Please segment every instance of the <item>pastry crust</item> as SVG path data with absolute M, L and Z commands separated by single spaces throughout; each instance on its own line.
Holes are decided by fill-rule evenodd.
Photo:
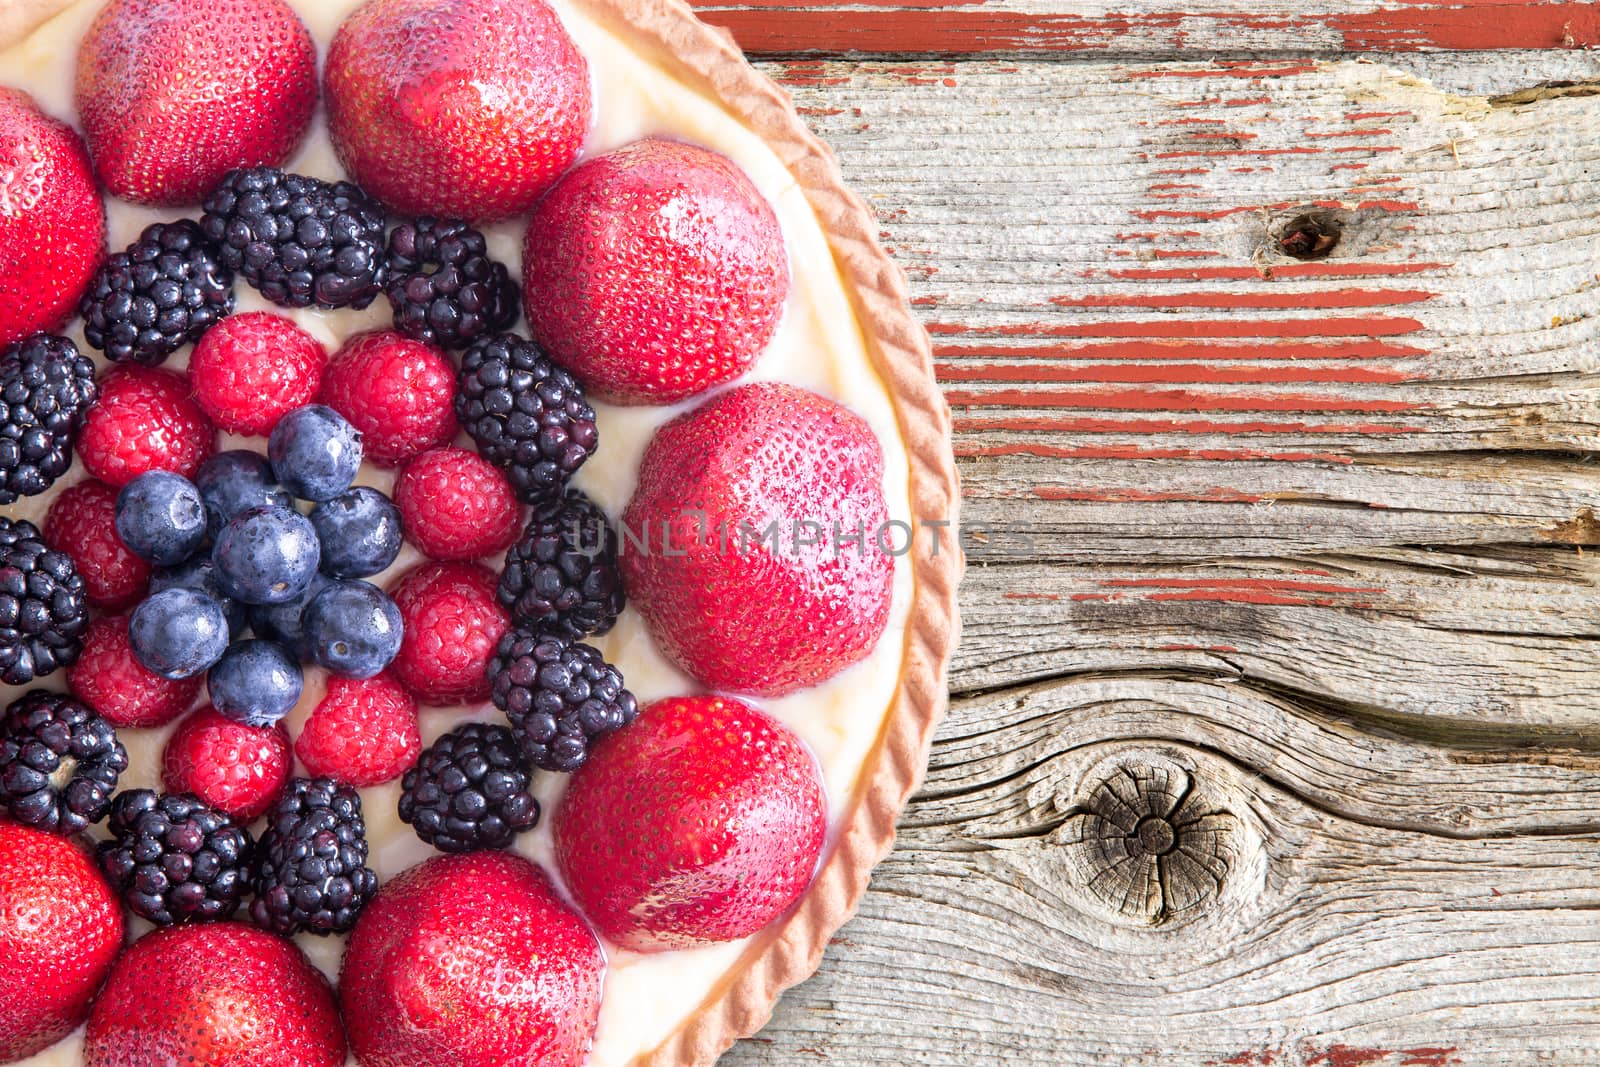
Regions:
M 959 632 L 955 593 L 962 566 L 955 533 L 959 495 L 950 437 L 950 412 L 935 382 L 929 337 L 910 311 L 904 275 L 878 243 L 873 215 L 846 187 L 831 151 L 805 128 L 787 94 L 750 66 L 729 34 L 703 24 L 681 0 L 578 0 L 591 14 L 619 28 L 680 79 L 716 99 L 766 141 L 798 181 L 822 225 L 861 322 L 869 355 L 891 394 L 910 463 L 910 499 L 918 528 L 915 549 L 900 559 L 914 572 L 914 595 L 908 619 L 900 684 L 894 705 L 857 784 L 852 811 L 844 815 L 835 847 L 795 912 L 758 939 L 711 997 L 656 1050 L 638 1059 L 639 1067 L 680 1067 L 709 1064 L 738 1039 L 756 1032 L 768 1021 L 780 992 L 813 974 L 833 933 L 853 914 L 866 889 L 871 870 L 892 848 L 896 818 L 924 772 L 932 734 L 947 705 L 946 671 Z M 0 48 L 15 42 L 72 0 L 0 0 Z M 948 520 L 947 528 L 921 528 L 924 520 Z

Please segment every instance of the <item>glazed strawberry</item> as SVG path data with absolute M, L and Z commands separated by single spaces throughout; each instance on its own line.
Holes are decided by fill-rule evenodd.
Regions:
M 295 752 L 308 773 L 362 789 L 396 779 L 415 763 L 422 747 L 415 699 L 386 671 L 368 679 L 329 678 L 326 696 L 311 713 L 295 742 Z
M 221 922 L 163 928 L 141 938 L 120 957 L 90 1013 L 83 1051 L 83 1067 L 148 1067 L 153 1064 L 186 1064 L 237 1067 L 343 1067 L 348 1051 L 330 984 L 292 942 L 242 923 Z
M 499 1067 L 510 1064 L 576 1067 L 586 1059 L 598 1017 L 604 959 L 594 933 L 556 894 L 546 876 L 525 858 L 501 852 L 483 851 L 433 858 L 388 882 L 363 912 L 349 940 L 341 970 L 340 999 L 353 1053 L 362 1063 L 387 1067 Z
M 0 349 L 38 332 L 54 332 L 65 325 L 104 259 L 106 232 L 104 208 L 82 139 L 69 127 L 43 114 L 28 94 L 0 86 Z
M 77 106 L 101 181 L 116 195 L 139 203 L 168 206 L 198 203 L 231 169 L 282 163 L 302 141 L 317 101 L 316 52 L 310 33 L 284 0 L 111 0 L 101 11 L 80 44 L 76 88 Z
M 757 383 L 732 389 L 662 427 L 646 450 L 634 495 L 624 515 L 624 529 L 651 539 L 644 551 L 626 550 L 621 561 L 629 598 L 641 611 L 658 646 L 674 663 L 709 688 L 778 695 L 820 683 L 869 654 L 888 622 L 894 562 L 884 498 L 882 449 L 866 422 L 843 407 L 808 391 L 781 383 Z
M 474 559 L 502 552 L 517 538 L 521 507 L 504 473 L 474 452 L 454 447 L 430 449 L 408 462 L 395 484 L 394 501 L 401 513 L 406 538 L 428 557 L 440 560 Z
M 576 157 L 590 128 L 591 96 L 587 64 L 552 9 L 540 0 L 372 0 L 356 10 L 339 29 L 328 54 L 325 78 L 330 130 L 338 154 L 355 181 L 401 214 L 456 217 L 485 222 L 523 214 Z
M 325 373 L 321 401 L 336 410 L 362 433 L 365 459 L 383 466 L 396 466 L 426 449 L 448 442 L 456 434 L 457 424 L 453 408 L 455 388 L 453 368 L 438 349 L 388 329 L 351 336 L 334 356 Z
M 129 364 L 115 367 L 100 380 L 101 399 L 88 413 L 78 441 L 78 453 L 85 469 L 93 476 L 118 489 L 148 470 L 168 470 L 192 479 L 202 461 L 215 451 L 216 430 L 190 395 L 188 379 L 172 371 Z
M 188 371 L 195 398 L 215 425 L 228 433 L 267 436 L 284 414 L 313 402 L 322 384 L 328 354 L 322 344 L 287 318 L 263 311 L 229 317 L 208 331 L 194 348 Z
M 524 253 L 525 308 L 533 337 L 598 397 L 621 403 L 660 404 L 678 401 L 739 376 L 756 360 L 775 331 L 790 282 L 783 239 L 775 214 L 748 178 L 731 160 L 701 147 L 660 139 L 646 139 L 590 160 L 568 173 L 538 206 L 528 228 Z
M 586 764 L 574 773 L 554 819 L 556 860 L 577 905 L 603 935 L 626 949 L 652 951 L 736 939 L 755 933 L 785 913 L 809 885 L 827 830 L 826 802 L 818 766 L 799 738 L 775 719 L 736 700 L 719 696 L 664 699 L 643 709 L 635 723 L 598 743 Z
M 509 626 L 509 616 L 495 599 L 496 576 L 480 564 L 463 562 L 422 564 L 403 575 L 389 591 L 403 618 L 404 637 L 391 669 L 397 678 L 424 704 L 440 705 L 485 700 L 488 695 L 487 665 L 501 636 Z
M 125 615 L 99 617 L 88 626 L 79 660 L 67 671 L 67 683 L 72 693 L 118 728 L 152 728 L 166 725 L 192 707 L 201 687 L 202 678 L 168 679 L 149 671 L 133 655 L 129 639 L 129 618 Z
M 241 825 L 248 824 L 269 808 L 282 795 L 293 769 L 288 732 L 281 722 L 269 727 L 248 726 L 227 718 L 208 704 L 184 719 L 168 739 L 162 761 L 163 786 L 170 793 L 192 793 L 213 808 L 235 819 Z
M 45 1049 L 75 1029 L 88 1014 L 90 1002 L 122 946 L 124 927 L 120 904 L 81 845 L 72 840 L 0 820 L 0 973 L 4 973 L 8 994 L 0 999 L 0 1062 L 11 1063 Z
M 46 544 L 71 556 L 84 582 L 86 595 L 91 605 L 104 610 L 115 610 L 131 605 L 143 597 L 150 578 L 150 565 L 127 548 L 115 530 L 115 503 L 118 491 L 101 482 L 85 480 L 63 491 L 52 503 L 46 517 L 43 532 Z

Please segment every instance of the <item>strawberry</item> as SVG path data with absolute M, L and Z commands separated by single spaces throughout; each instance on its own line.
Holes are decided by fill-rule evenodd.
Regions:
M 75 841 L 0 820 L 0 973 L 5 975 L 7 994 L 0 998 L 0 1062 L 9 1063 L 35 1054 L 67 1035 L 87 1017 L 90 1002 L 122 946 L 124 929 L 121 905 L 84 849 Z
M 865 421 L 834 402 L 794 386 L 758 382 L 730 390 L 661 427 L 647 449 L 623 524 L 633 537 L 647 539 L 643 549 L 627 548 L 621 559 L 626 588 L 666 656 L 707 687 L 776 696 L 822 682 L 869 654 L 888 622 L 894 563 L 884 495 L 882 449 Z
M 348 943 L 341 970 L 340 997 L 353 1051 L 361 1063 L 389 1067 L 498 1067 L 509 1064 L 576 1067 L 586 1059 L 599 1013 L 604 958 L 593 932 L 556 894 L 546 876 L 525 858 L 504 852 L 483 851 L 433 858 L 389 881 L 362 913 Z
M 188 370 L 195 398 L 206 415 L 224 432 L 267 436 L 285 414 L 314 401 L 322 382 L 327 354 L 322 344 L 288 318 L 262 311 L 230 316 L 208 331 L 194 347 Z
M 56 331 L 66 324 L 104 259 L 106 234 L 105 211 L 82 139 L 70 127 L 42 113 L 30 96 L 18 90 L 0 87 L 0 350 L 35 333 Z
M 401 514 L 406 538 L 429 558 L 440 560 L 466 560 L 503 553 L 517 538 L 521 507 L 505 474 L 473 451 L 447 446 L 426 451 L 408 463 L 396 481 L 393 498 Z
M 283 163 L 296 150 L 306 131 L 317 101 L 316 50 L 310 33 L 284 0 L 109 0 L 80 43 L 76 87 L 77 106 L 101 181 L 116 195 L 140 203 L 164 206 L 198 204 L 231 169 Z
M 184 719 L 167 740 L 162 763 L 163 787 L 170 793 L 192 793 L 211 807 L 235 819 L 241 825 L 248 824 L 272 806 L 284 792 L 292 771 L 289 736 L 283 722 L 269 727 L 248 726 L 227 718 L 208 704 Z
M 241 923 L 224 922 L 163 928 L 141 938 L 117 962 L 90 1014 L 83 1052 L 83 1067 L 147 1067 L 152 1064 L 226 1065 L 230 1067 L 345 1067 L 347 1050 L 335 999 L 327 980 L 290 941 Z
M 118 490 L 92 479 L 80 482 L 63 491 L 50 505 L 43 531 L 46 542 L 53 548 L 70 555 L 84 581 L 86 595 L 93 606 L 107 611 L 129 606 L 143 598 L 151 573 L 150 563 L 131 552 L 115 529 L 115 504 Z
M 826 803 L 819 768 L 801 740 L 780 722 L 736 700 L 719 696 L 664 699 L 644 708 L 633 725 L 602 740 L 573 778 L 556 814 L 553 829 L 558 867 L 578 906 L 605 937 L 628 950 L 653 951 L 736 939 L 755 933 L 779 917 L 803 894 L 813 874 L 827 831 Z
M 727 157 L 690 145 L 652 137 L 587 161 L 565 176 L 538 206 L 527 229 L 524 254 L 524 293 L 529 326 L 535 339 L 600 398 L 627 404 L 667 404 L 738 377 L 754 363 L 774 333 L 791 282 L 783 240 L 775 214 L 745 174 Z
M 101 376 L 99 401 L 89 410 L 78 440 L 78 455 L 85 469 L 93 476 L 119 489 L 144 472 L 157 469 L 171 471 L 192 479 L 203 461 L 215 451 L 216 431 L 190 393 L 188 378 L 169 370 L 124 363 Z
M 295 752 L 308 773 L 362 789 L 396 779 L 415 763 L 422 748 L 416 701 L 387 671 L 366 679 L 328 678 L 327 693 L 308 718 L 295 742 Z
M 455 372 L 439 349 L 390 330 L 361 333 L 346 340 L 327 367 L 322 386 L 322 402 L 341 414 L 363 434 L 364 459 L 391 468 L 427 449 L 447 442 L 456 435 L 457 423 L 453 408 Z
M 68 687 L 74 695 L 118 728 L 153 728 L 168 724 L 189 709 L 200 691 L 201 676 L 172 680 L 156 674 L 141 664 L 133 654 L 129 636 L 129 616 L 123 615 L 97 617 L 88 627 L 79 659 L 67 672 Z
M 370 0 L 348 17 L 335 36 L 327 58 L 325 84 L 332 141 L 353 180 L 401 214 L 457 217 L 484 222 L 522 215 L 579 154 L 592 119 L 588 66 L 552 9 L 540 0 Z
M 510 627 L 509 615 L 496 599 L 496 576 L 483 565 L 466 562 L 421 564 L 401 576 L 389 591 L 403 619 L 403 640 L 391 668 L 396 677 L 424 704 L 443 705 L 488 699 L 487 667 L 502 634 Z

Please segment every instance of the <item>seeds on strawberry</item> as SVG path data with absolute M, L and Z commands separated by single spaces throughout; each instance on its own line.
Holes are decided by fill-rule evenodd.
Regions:
M 295 753 L 309 773 L 362 789 L 396 779 L 414 764 L 422 747 L 415 699 L 387 671 L 366 679 L 329 678 L 326 695 L 309 716 L 295 742 Z
M 503 552 L 517 537 L 521 508 L 504 473 L 472 451 L 448 446 L 427 451 L 408 462 L 395 484 L 394 500 L 401 513 L 406 538 L 429 558 L 440 560 L 470 560 Z
M 88 626 L 79 660 L 67 671 L 67 682 L 72 693 L 117 728 L 154 728 L 168 724 L 191 707 L 200 690 L 201 678 L 167 679 L 145 668 L 133 655 L 129 638 L 129 618 L 125 615 L 99 617 Z
M 321 386 L 328 354 L 320 342 L 286 318 L 263 311 L 232 316 L 205 334 L 192 352 L 188 372 L 197 402 L 215 424 L 228 433 L 267 436 L 285 414 L 314 400 Z
M 403 620 L 403 638 L 392 672 L 423 704 L 448 705 L 485 699 L 490 689 L 485 670 L 501 636 L 509 626 L 509 617 L 495 600 L 495 575 L 479 564 L 463 562 L 425 563 L 404 574 L 390 590 Z
M 100 379 L 100 399 L 88 412 L 78 441 L 78 453 L 87 472 L 118 489 L 144 472 L 161 468 L 193 479 L 202 461 L 215 451 L 216 430 L 191 396 L 188 378 L 169 370 L 129 364 L 115 367 Z
M 376 331 L 351 336 L 334 356 L 327 369 L 320 401 L 336 410 L 362 433 L 366 460 L 391 468 L 430 448 L 449 442 L 458 428 L 452 408 L 455 372 L 439 350 L 393 331 Z
M 287 785 L 292 769 L 288 732 L 281 723 L 266 727 L 246 725 L 225 717 L 210 706 L 202 707 L 182 721 L 168 740 L 162 758 L 163 786 L 171 793 L 192 793 L 212 808 L 244 825 L 252 822 L 276 802 Z
M 45 542 L 52 548 L 70 556 L 84 581 L 85 595 L 92 606 L 105 610 L 115 610 L 129 606 L 143 597 L 152 569 L 123 543 L 115 528 L 115 504 L 118 490 L 98 481 L 84 480 L 60 493 L 52 503 L 45 520 L 43 531 Z

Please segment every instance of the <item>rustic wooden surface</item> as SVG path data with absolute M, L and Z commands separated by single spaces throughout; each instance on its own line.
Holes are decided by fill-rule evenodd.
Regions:
M 1600 352 L 1600 51 L 1600 6 L 1523 0 L 1328 4 L 1275 12 L 1238 0 L 1180 17 L 1150 0 L 1065 5 L 1026 0 L 902 0 L 889 4 L 772 2 L 703 8 L 765 59 L 880 215 L 885 239 L 910 274 L 956 415 L 970 558 L 952 712 L 896 849 L 815 979 L 788 993 L 769 1028 L 729 1053 L 726 1064 L 1226 1064 L 1250 1067 L 1600 1063 L 1600 549 Z M 1304 217 L 1341 230 L 1326 259 L 1284 256 L 1280 241 Z

